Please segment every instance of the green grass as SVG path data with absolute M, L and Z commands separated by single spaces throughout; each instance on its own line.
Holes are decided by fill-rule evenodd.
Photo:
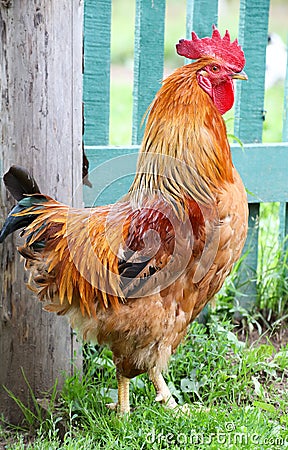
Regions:
M 279 241 L 277 233 L 279 229 L 279 203 L 274 203 L 270 204 L 261 204 L 260 239 L 258 265 L 258 298 L 257 302 L 258 310 L 264 319 L 273 329 L 282 326 L 287 327 L 288 319 L 288 256 L 287 237 Z
M 76 375 L 68 378 L 57 404 L 51 403 L 45 418 L 36 420 L 34 430 L 29 420 L 23 423 L 23 430 L 15 435 L 3 430 L 2 439 L 6 444 L 6 449 L 101 449 L 162 449 L 172 447 L 181 449 L 188 448 L 220 448 L 239 449 L 239 438 L 241 442 L 241 448 L 282 448 L 288 445 L 287 416 L 288 394 L 286 388 L 288 377 L 288 345 L 276 350 L 267 338 L 266 343 L 249 345 L 239 340 L 232 331 L 230 322 L 221 321 L 213 313 L 207 326 L 197 323 L 193 324 L 186 339 L 172 359 L 166 378 L 170 388 L 180 404 L 187 403 L 190 414 L 167 410 L 154 402 L 155 392 L 146 376 L 142 376 L 132 381 L 131 403 L 135 409 L 129 417 L 120 417 L 106 408 L 104 403 L 115 400 L 116 388 L 115 375 L 110 353 L 106 348 L 99 355 L 91 348 L 87 373 L 81 378 Z M 9 445 L 9 436 L 13 443 Z M 25 431 L 25 425 L 30 431 Z

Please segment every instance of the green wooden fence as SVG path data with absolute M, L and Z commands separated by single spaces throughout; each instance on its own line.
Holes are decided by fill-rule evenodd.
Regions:
M 109 111 L 111 6 L 112 0 L 85 0 L 84 39 L 84 80 L 85 150 L 90 163 L 90 179 L 92 176 L 93 190 L 84 187 L 84 200 L 86 206 L 115 202 L 127 191 L 134 174 L 139 146 L 142 137 L 141 120 L 146 110 L 160 86 L 160 81 L 163 77 L 165 13 L 166 0 L 136 0 L 134 62 L 134 85 L 132 139 L 131 145 L 117 147 L 109 145 Z M 235 126 L 234 133 L 244 144 L 244 150 L 238 144 L 232 145 L 233 161 L 239 172 L 249 193 L 249 206 L 250 210 L 249 225 L 249 233 L 245 251 L 249 248 L 244 265 L 243 278 L 252 280 L 243 287 L 242 306 L 249 308 L 255 302 L 256 290 L 255 274 L 257 269 L 259 214 L 260 202 L 280 202 L 280 231 L 283 239 L 288 230 L 287 209 L 288 195 L 288 121 L 287 106 L 283 109 L 283 143 L 262 144 L 265 70 L 265 55 L 268 30 L 269 8 L 269 0 L 241 0 L 239 15 L 239 40 L 245 52 L 246 58 L 245 70 L 249 76 L 249 83 L 238 83 L 235 107 Z M 184 0 L 179 2 L 179 7 L 186 8 L 187 15 L 186 32 L 188 38 L 193 28 L 200 37 L 211 34 L 212 24 L 217 24 L 218 0 Z M 288 83 L 286 79 L 285 96 L 285 106 L 288 100 Z

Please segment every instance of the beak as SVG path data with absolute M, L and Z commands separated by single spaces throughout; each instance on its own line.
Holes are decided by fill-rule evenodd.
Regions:
M 232 80 L 233 79 L 248 80 L 248 78 L 247 74 L 243 71 L 236 73 L 232 73 L 231 76 Z

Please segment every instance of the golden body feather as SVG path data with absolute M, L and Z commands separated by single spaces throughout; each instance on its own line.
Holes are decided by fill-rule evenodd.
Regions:
M 165 368 L 170 357 L 187 331 L 188 326 L 220 288 L 235 262 L 239 258 L 246 238 L 248 210 L 245 190 L 238 174 L 233 166 L 224 122 L 212 100 L 197 84 L 196 73 L 205 65 L 218 61 L 207 57 L 196 63 L 182 67 L 165 80 L 150 109 L 134 182 L 125 198 L 116 205 L 80 210 L 74 209 L 47 198 L 42 208 L 31 208 L 22 214 L 35 214 L 35 220 L 26 228 L 26 236 L 30 236 L 29 243 L 18 251 L 26 258 L 26 266 L 31 272 L 30 287 L 35 290 L 47 310 L 68 315 L 72 325 L 86 340 L 109 345 L 113 352 L 115 365 L 120 376 L 129 378 L 143 372 L 154 370 L 159 372 Z M 45 246 L 40 251 L 35 248 L 35 243 L 45 240 Z

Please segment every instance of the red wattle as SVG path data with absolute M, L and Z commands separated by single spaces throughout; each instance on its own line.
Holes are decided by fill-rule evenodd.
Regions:
M 212 99 L 214 103 L 218 110 L 222 115 L 232 108 L 234 101 L 234 85 L 232 80 L 227 80 L 226 82 L 215 86 L 213 86 Z

